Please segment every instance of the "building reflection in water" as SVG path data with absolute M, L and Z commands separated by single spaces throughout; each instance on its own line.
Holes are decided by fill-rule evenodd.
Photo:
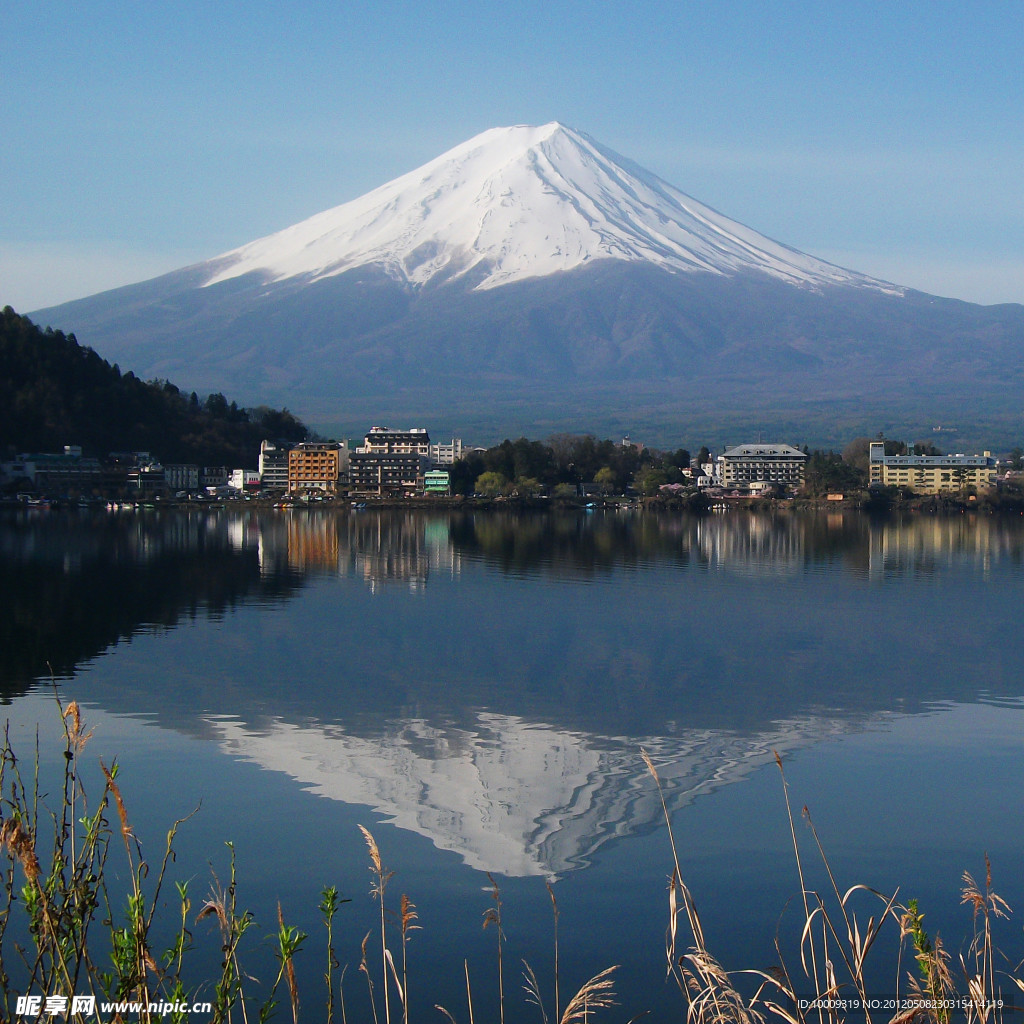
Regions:
M 731 568 L 749 575 L 758 575 L 766 572 L 792 574 L 798 573 L 806 561 L 806 532 L 792 516 L 736 516 L 728 514 L 710 516 L 698 521 L 696 543 L 700 557 L 709 564 L 722 568 Z
M 976 564 L 987 578 L 995 562 L 1008 559 L 1020 560 L 1022 554 L 1021 531 L 1005 519 L 974 515 L 954 516 L 921 516 L 895 524 L 885 524 L 870 533 L 870 574 L 874 580 L 897 574 L 932 574 L 957 563 Z
M 236 525 L 232 533 L 233 542 L 238 550 L 251 545 L 258 550 L 261 568 L 267 572 L 277 572 L 284 566 L 302 573 L 329 573 L 360 578 L 375 592 L 381 587 L 398 583 L 415 592 L 425 587 L 431 574 L 441 574 L 453 578 L 460 574 L 461 558 L 451 541 L 448 517 L 431 517 L 416 513 L 354 514 L 298 510 L 263 516 Z
M 402 583 L 412 592 L 423 590 L 432 573 L 441 573 L 453 578 L 460 574 L 460 561 L 452 545 L 447 516 L 440 519 L 410 512 L 387 515 L 355 515 L 347 521 L 347 550 L 353 573 L 366 582 L 374 593 L 381 587 Z
M 299 510 L 269 514 L 253 513 L 217 521 L 216 514 L 209 514 L 210 523 L 185 516 L 163 535 L 140 533 L 132 551 L 141 560 L 168 546 L 192 547 L 199 532 L 225 531 L 233 550 L 257 550 L 262 571 L 275 573 L 285 567 L 296 573 L 337 573 L 362 579 L 373 591 L 398 583 L 415 592 L 425 588 L 432 573 L 453 579 L 461 573 L 466 555 L 491 561 L 510 571 L 591 572 L 638 560 L 684 560 L 750 577 L 799 574 L 810 563 L 830 562 L 835 555 L 849 569 L 877 580 L 891 573 L 931 572 L 945 563 L 969 561 L 984 567 L 994 558 L 1020 557 L 1022 549 L 1020 524 L 982 516 L 919 516 L 875 522 L 855 513 L 759 514 L 735 510 L 703 517 L 542 516 L 495 513 L 453 516 L 397 511 L 343 513 Z

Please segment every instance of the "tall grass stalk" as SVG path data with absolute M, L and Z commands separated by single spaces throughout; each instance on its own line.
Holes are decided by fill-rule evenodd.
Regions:
M 502 923 L 502 906 L 500 890 L 493 876 L 488 871 L 487 876 L 491 885 L 491 896 L 494 906 L 485 911 L 483 917 L 483 928 L 494 926 L 496 931 L 497 941 L 497 955 L 499 1006 L 499 1018 L 500 1024 L 504 1024 L 504 988 L 503 965 L 503 947 L 504 935 Z
M 418 930 L 420 926 L 414 923 L 418 918 L 415 906 L 411 901 L 407 894 L 403 894 L 400 903 L 400 921 L 402 941 L 402 980 L 403 1002 L 403 1016 L 404 1024 L 408 1024 L 409 1019 L 408 954 L 408 943 L 409 933 L 414 930 Z
M 334 1012 L 334 999 L 333 976 L 339 965 L 335 952 L 333 930 L 334 918 L 341 904 L 350 902 L 350 900 L 342 898 L 334 885 L 323 889 L 321 893 L 321 900 L 318 908 L 325 923 L 326 931 L 327 962 L 324 976 L 327 999 L 327 1011 L 326 1024 L 333 1024 Z
M 551 901 L 553 921 L 554 965 L 554 1013 L 556 1021 L 560 1012 L 560 995 L 559 988 L 560 974 L 559 951 L 558 923 L 559 919 L 559 909 L 554 890 L 550 882 L 546 881 L 545 884 Z
M 254 923 L 253 915 L 247 909 L 239 913 L 237 901 L 236 857 L 233 843 L 226 843 L 230 856 L 229 884 L 225 889 L 215 875 L 210 893 L 196 918 L 197 922 L 208 917 L 214 917 L 220 931 L 222 946 L 221 974 L 214 988 L 213 1020 L 219 1024 L 232 1021 L 232 1008 L 239 1006 L 243 1021 L 247 1021 L 246 1007 L 243 995 L 243 984 L 246 977 L 241 968 L 239 960 L 239 944 Z
M 970 905 L 973 911 L 974 935 L 966 953 L 960 957 L 961 967 L 972 1002 L 977 1008 L 979 1020 L 985 1022 L 988 1018 L 987 1008 L 989 996 L 997 992 L 995 963 L 996 952 L 992 934 L 993 919 L 1009 917 L 1010 911 L 1008 904 L 992 890 L 991 866 L 986 854 L 985 861 L 985 882 L 983 888 L 978 885 L 970 873 L 965 871 L 963 877 L 962 903 Z M 1018 987 L 1024 990 L 1024 984 L 1018 979 L 1014 979 Z
M 288 990 L 292 1012 L 293 1024 L 298 1024 L 298 1009 L 299 1005 L 298 990 L 294 967 L 294 958 L 309 935 L 296 928 L 285 924 L 282 909 L 279 902 L 277 908 L 278 930 L 276 937 L 277 945 L 275 955 L 279 962 L 278 972 L 269 994 L 260 1010 L 259 1019 L 262 1024 L 270 1019 L 277 1007 L 276 993 L 283 980 Z
M 393 874 L 384 867 L 378 846 L 372 834 L 364 826 L 358 825 L 368 848 L 371 861 L 371 870 L 376 878 L 370 893 L 379 901 L 380 913 L 380 941 L 382 960 L 382 982 L 386 1024 L 390 1024 L 390 1007 L 388 977 L 389 966 L 394 967 L 390 952 L 387 947 L 385 899 L 385 893 L 388 882 Z M 365 944 L 364 946 L 364 963 L 365 961 Z
M 375 1001 L 373 991 L 373 983 L 367 960 L 367 947 L 371 934 L 367 932 L 362 941 L 361 946 L 361 958 L 359 968 L 366 978 L 370 1006 L 374 1022 L 374 1024 L 378 1024 L 378 1019 Z

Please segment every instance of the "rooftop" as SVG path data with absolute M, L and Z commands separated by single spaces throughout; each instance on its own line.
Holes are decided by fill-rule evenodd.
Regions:
M 806 454 L 798 449 L 786 444 L 759 444 L 747 444 L 735 446 L 726 450 L 722 457 L 726 458 L 749 457 L 781 457 L 806 459 Z

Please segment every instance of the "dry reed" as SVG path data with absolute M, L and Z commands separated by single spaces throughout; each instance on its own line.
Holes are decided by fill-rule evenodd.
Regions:
M 915 900 L 899 906 L 896 893 L 887 896 L 861 883 L 841 890 L 806 806 L 802 812 L 832 891 L 826 896 L 808 888 L 781 757 L 775 755 L 782 782 L 804 914 L 799 939 L 799 974 L 789 967 L 778 936 L 775 945 L 779 963 L 773 971 L 745 970 L 729 974 L 708 951 L 696 905 L 681 878 L 678 850 L 660 777 L 648 753 L 641 754 L 658 790 L 675 866 L 669 884 L 669 922 L 666 932 L 667 969 L 685 995 L 687 1024 L 811 1024 L 844 1024 L 849 1019 L 865 1020 L 866 1024 L 905 1024 L 917 1020 L 948 1024 L 954 1011 L 963 1015 L 964 1024 L 1001 1024 L 1012 1008 L 1000 989 L 994 964 L 997 955 L 992 932 L 993 919 L 1008 916 L 1009 906 L 991 890 L 991 874 L 986 857 L 986 887 L 980 887 L 968 873 L 964 875 L 963 901 L 974 908 L 975 933 L 967 954 L 959 959 L 963 988 L 959 990 L 940 940 L 928 938 Z M 894 997 L 873 998 L 869 991 L 868 956 L 886 925 L 894 929 L 900 942 L 911 940 L 920 975 L 903 977 L 897 960 Z M 856 897 L 866 896 L 878 909 L 864 922 L 852 908 Z M 685 952 L 680 952 L 680 919 L 685 913 L 691 940 Z M 754 992 L 742 995 L 734 979 L 752 978 Z M 1006 979 L 1024 992 L 1024 981 L 1009 972 Z M 811 998 L 800 997 L 804 982 L 811 988 Z

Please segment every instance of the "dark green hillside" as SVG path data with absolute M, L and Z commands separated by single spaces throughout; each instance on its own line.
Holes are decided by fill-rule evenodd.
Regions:
M 299 441 L 306 436 L 306 427 L 288 412 L 264 408 L 245 410 L 216 393 L 201 401 L 194 392 L 188 396 L 168 381 L 145 382 L 100 358 L 92 349 L 79 345 L 74 335 L 41 328 L 7 306 L 0 315 L 0 456 L 21 452 L 60 451 L 65 444 L 80 444 L 85 455 L 101 457 L 112 451 L 147 451 L 167 462 L 255 466 L 260 441 L 267 437 Z

